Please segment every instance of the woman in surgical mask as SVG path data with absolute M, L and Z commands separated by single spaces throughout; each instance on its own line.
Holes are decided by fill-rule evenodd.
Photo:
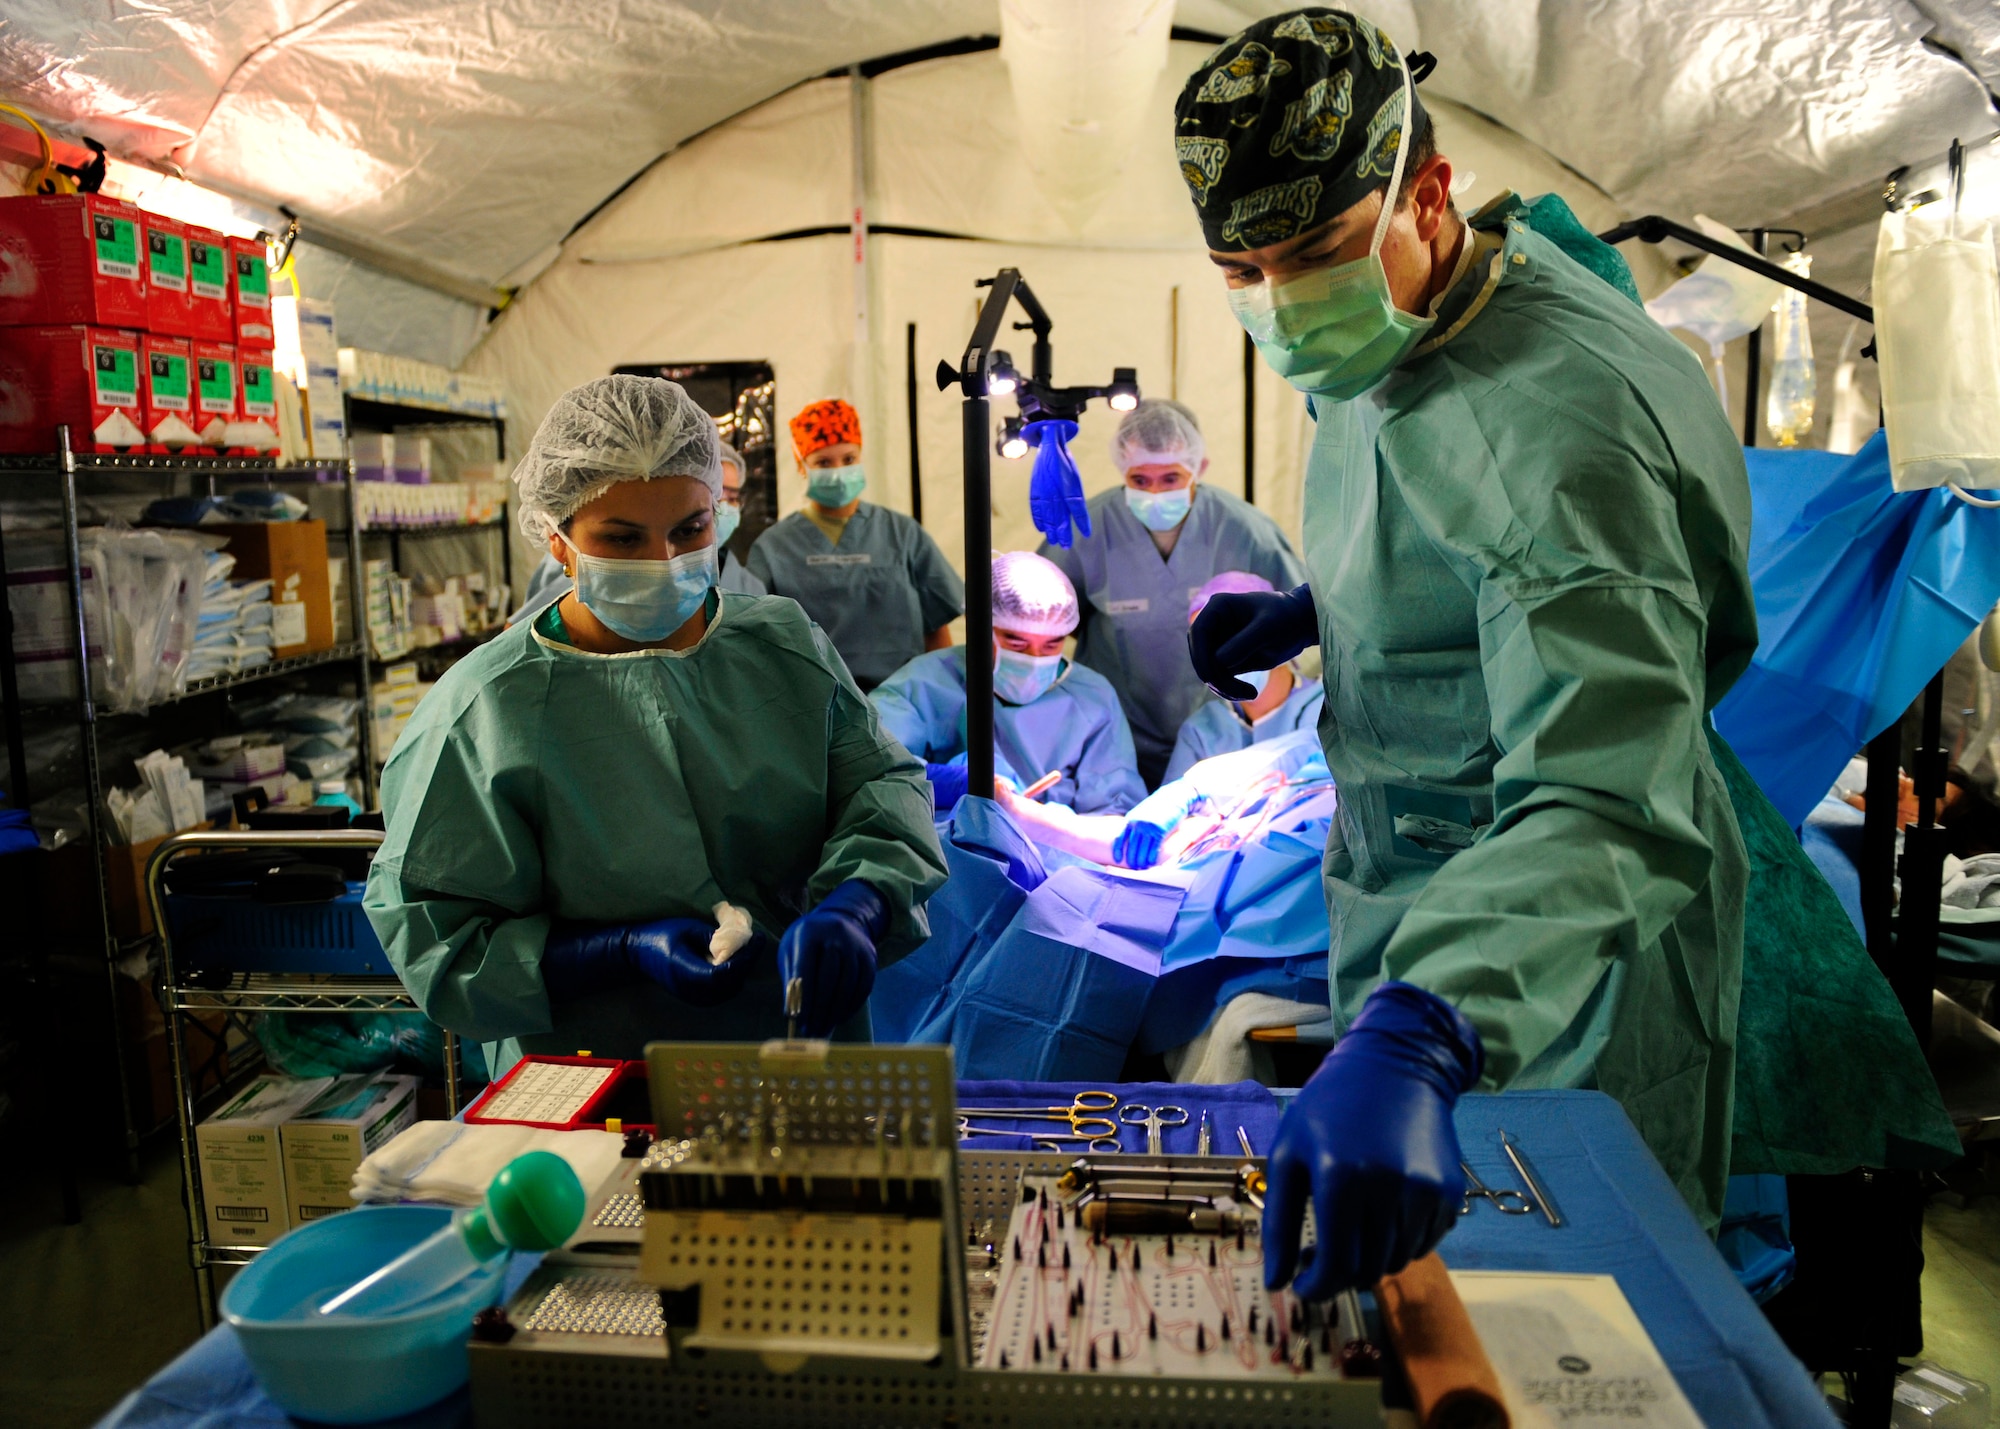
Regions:
M 867 485 L 858 412 L 845 400 L 828 399 L 807 405 L 790 423 L 795 459 L 805 486 L 805 505 L 764 531 L 749 551 L 748 568 L 772 593 L 796 600 L 827 634 L 863 690 L 871 690 L 916 654 L 949 647 L 949 623 L 963 612 L 963 583 L 924 528 L 911 517 L 862 499 Z
M 1115 692 L 1105 678 L 1064 658 L 1064 643 L 1078 623 L 1078 599 L 1070 582 L 1054 564 L 1028 551 L 996 553 L 992 564 L 995 769 L 1001 781 L 1022 789 L 1050 772 L 1062 776 L 1044 797 L 1086 814 L 1120 814 L 1145 796 L 1127 723 Z M 886 729 L 926 764 L 937 810 L 949 811 L 967 790 L 965 717 L 967 649 L 957 647 L 917 656 L 870 694 Z
M 1251 572 L 1286 590 L 1304 578 L 1304 571 L 1285 536 L 1270 518 L 1227 490 L 1202 481 L 1209 465 L 1203 436 L 1193 412 L 1177 402 L 1148 398 L 1123 417 L 1110 447 L 1122 483 L 1089 501 L 1092 533 L 1065 550 L 1045 543 L 1039 553 L 1060 567 L 1083 597 L 1076 662 L 1103 675 L 1117 692 L 1133 733 L 1141 772 L 1150 788 L 1161 782 L 1183 722 L 1210 697 L 1189 664 L 1186 641 L 1187 602 L 1207 581 L 1226 569 Z
M 890 739 L 829 643 L 792 601 L 723 592 L 717 585 L 719 442 L 714 424 L 675 383 L 621 374 L 584 385 L 555 403 L 517 470 L 522 524 L 569 573 L 574 589 L 452 667 L 418 707 L 384 771 L 385 840 L 372 869 L 364 904 L 397 972 L 433 1021 L 485 1043 L 496 1076 L 525 1052 L 637 1057 L 651 1040 L 757 1040 L 785 1034 L 787 986 L 800 984 L 805 1034 L 865 1040 L 875 968 L 928 936 L 921 905 L 945 876 L 921 765 Z

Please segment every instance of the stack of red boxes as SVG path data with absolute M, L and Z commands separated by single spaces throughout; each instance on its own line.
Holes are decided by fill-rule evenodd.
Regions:
M 150 214 L 101 194 L 0 198 L 0 453 L 51 452 L 57 424 L 68 424 L 73 447 L 80 452 L 223 452 L 267 455 L 278 446 L 268 273 L 262 245 Z

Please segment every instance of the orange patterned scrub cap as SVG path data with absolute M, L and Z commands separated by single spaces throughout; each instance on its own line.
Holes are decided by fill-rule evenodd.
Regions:
M 862 439 L 858 411 L 843 399 L 831 398 L 811 403 L 792 418 L 789 425 L 797 457 L 802 460 L 827 447 L 843 443 L 861 444 Z

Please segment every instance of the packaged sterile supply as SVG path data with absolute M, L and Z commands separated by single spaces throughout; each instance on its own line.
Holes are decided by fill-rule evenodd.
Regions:
M 141 339 L 142 392 L 144 400 L 143 424 L 150 452 L 172 455 L 201 442 L 195 423 L 195 401 L 190 343 L 186 338 L 147 333 Z
M 354 1175 L 364 1160 L 417 1120 L 418 1078 L 363 1074 L 337 1077 L 313 1101 L 295 1111 L 280 1129 L 289 1216 L 295 1225 L 354 1208 L 350 1192 Z
M 272 347 L 275 339 L 270 306 L 270 278 L 265 245 L 260 241 L 232 237 L 227 240 L 230 263 L 231 297 L 235 326 L 235 339 L 241 346 Z
M 145 443 L 139 336 L 133 332 L 80 326 L 0 328 L 0 453 L 33 453 L 54 451 L 56 425 L 68 425 L 73 448 L 80 452 L 122 452 L 137 449 Z
M 241 416 L 237 351 L 234 344 L 196 340 L 190 344 L 195 393 L 195 410 L 191 421 L 206 448 L 219 452 L 227 447 L 230 427 Z
M 279 444 L 276 376 L 270 347 L 239 344 L 239 420 L 232 425 L 229 444 L 232 451 L 253 455 L 265 455 L 277 450 Z
M 430 437 L 405 433 L 396 438 L 393 467 L 396 481 L 408 485 L 430 484 L 432 473 L 432 454 Z
M 1894 1429 L 1984 1429 L 1990 1420 L 1991 1400 L 1989 1386 L 1924 1359 L 1899 1374 L 1894 1391 L 1891 1423 Z
M 394 479 L 396 437 L 391 433 L 356 432 L 349 435 L 349 453 L 355 465 L 357 481 L 386 482 Z
M 261 1076 L 194 1129 L 209 1239 L 214 1245 L 268 1246 L 291 1227 L 281 1136 L 282 1125 L 331 1085 L 332 1078 L 302 1079 Z
M 195 225 L 187 225 L 189 336 L 198 341 L 235 344 L 235 326 L 230 297 L 229 258 L 225 234 Z
M 146 252 L 147 330 L 156 334 L 193 337 L 188 265 L 188 228 L 179 221 L 154 214 L 145 214 L 143 220 Z
M 0 317 L 0 326 L 82 323 L 137 330 L 148 326 L 143 213 L 134 206 L 100 194 L 0 198 Z

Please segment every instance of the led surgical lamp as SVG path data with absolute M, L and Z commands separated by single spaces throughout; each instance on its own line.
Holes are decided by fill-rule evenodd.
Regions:
M 1014 460 L 1028 455 L 1027 427 L 1045 419 L 1076 421 L 1091 398 L 1102 397 L 1115 412 L 1131 411 L 1141 400 L 1136 368 L 1115 367 L 1110 382 L 1102 386 L 1058 387 L 1053 383 L 1052 321 L 1017 269 L 1007 268 L 975 285 L 989 290 L 959 365 L 941 360 L 936 373 L 940 392 L 956 385 L 963 393 L 963 440 L 967 648 L 975 651 L 992 648 L 991 533 L 991 464 L 993 453 Z M 993 796 L 992 666 L 989 660 L 966 661 L 968 792 L 989 799 Z M 993 346 L 1010 306 L 1018 302 L 1028 318 L 1013 329 L 1033 333 L 1030 369 L 1025 377 L 1015 366 L 1010 354 Z M 1019 412 L 1004 419 L 995 440 L 989 401 L 996 396 L 1013 396 Z

